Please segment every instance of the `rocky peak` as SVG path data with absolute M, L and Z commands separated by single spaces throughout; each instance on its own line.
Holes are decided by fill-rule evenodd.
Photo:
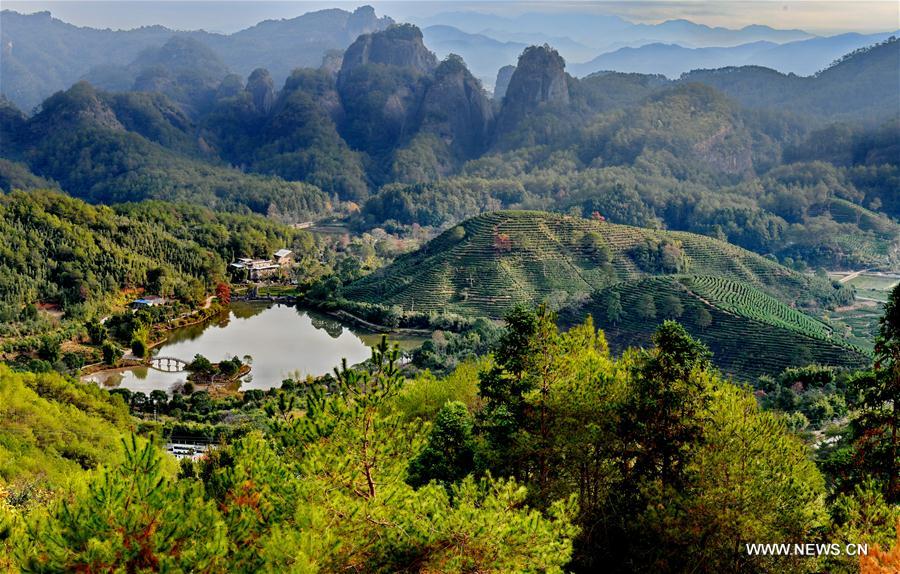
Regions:
M 386 16 L 382 18 L 378 18 L 373 7 L 367 5 L 359 7 L 349 16 L 346 27 L 348 36 L 351 40 L 357 38 L 359 35 L 372 33 L 386 28 L 394 24 L 393 20 Z
M 508 65 L 500 68 L 498 71 L 495 83 L 493 98 L 497 102 L 501 102 L 506 94 L 510 81 L 517 67 L 512 65 Z
M 186 72 L 201 76 L 205 79 L 211 79 L 217 82 L 229 73 L 227 68 L 219 56 L 210 48 L 199 40 L 184 36 L 173 36 L 161 47 L 148 49 L 142 52 L 130 66 L 139 70 L 152 67 L 162 67 L 168 72 L 176 74 Z
M 236 74 L 228 74 L 219 85 L 216 92 L 216 100 L 238 96 L 245 88 L 243 78 Z
M 416 26 L 408 24 L 393 25 L 383 31 L 360 35 L 345 52 L 341 68 L 340 77 L 344 77 L 357 67 L 369 64 L 379 64 L 412 69 L 423 74 L 434 70 L 437 65 L 437 57 L 424 45 L 422 32 Z
M 248 79 L 246 89 L 251 96 L 254 106 L 258 112 L 266 114 L 270 111 L 275 100 L 274 82 L 268 70 L 261 68 L 257 68 L 251 74 Z
M 124 130 L 111 107 L 103 100 L 95 89 L 87 81 L 80 81 L 64 92 L 58 92 L 46 100 L 42 105 L 42 110 L 35 119 L 34 126 L 38 129 L 59 130 L 62 126 L 75 123 L 80 124 L 85 123 L 109 129 Z
M 422 129 L 437 135 L 446 142 L 459 158 L 473 157 L 483 150 L 493 118 L 493 110 L 490 100 L 479 82 L 470 72 L 462 59 L 452 53 L 437 67 L 424 95 L 420 112 L 422 120 Z
M 565 69 L 565 61 L 556 51 L 546 44 L 542 46 L 529 46 L 519 58 L 517 66 L 511 76 L 506 90 L 504 107 L 510 105 L 528 107 L 533 107 L 543 103 L 560 104 L 567 104 L 569 100 L 568 81 Z

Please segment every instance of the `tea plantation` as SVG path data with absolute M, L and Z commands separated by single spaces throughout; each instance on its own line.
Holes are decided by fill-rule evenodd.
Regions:
M 743 378 L 781 371 L 784 367 L 813 363 L 857 367 L 868 365 L 870 356 L 832 333 L 828 325 L 796 308 L 832 303 L 848 296 L 846 288 L 826 280 L 797 273 L 771 260 L 719 240 L 689 233 L 637 228 L 551 213 L 500 211 L 472 218 L 443 233 L 418 251 L 402 257 L 383 270 L 347 286 L 341 296 L 350 301 L 400 307 L 407 312 L 447 312 L 500 319 L 516 303 L 536 305 L 544 301 L 559 309 L 562 322 L 580 322 L 589 313 L 606 332 L 615 348 L 648 344 L 651 333 L 664 318 L 675 318 L 714 350 L 717 364 L 728 373 Z
M 400 258 L 392 265 L 347 287 L 342 295 L 350 300 L 399 306 L 408 311 L 444 310 L 467 315 L 501 318 L 515 303 L 536 304 L 547 299 L 578 296 L 621 282 L 656 275 L 685 274 L 723 277 L 755 287 L 785 302 L 815 303 L 833 296 L 835 290 L 830 282 L 801 275 L 763 257 L 721 241 L 689 233 L 645 229 L 549 213 L 501 211 L 472 218 L 447 231 L 416 252 Z
M 739 379 L 752 379 L 762 374 L 778 373 L 789 367 L 803 366 L 812 363 L 853 368 L 864 368 L 870 364 L 871 358 L 867 352 L 848 343 L 830 330 L 826 324 L 794 309 L 753 287 L 718 277 L 698 276 L 648 278 L 624 282 L 595 292 L 588 302 L 563 311 L 563 321 L 578 321 L 589 313 L 605 332 L 613 349 L 619 351 L 631 346 L 648 346 L 656 325 L 666 319 L 676 319 L 694 336 L 703 341 L 714 353 L 713 359 L 719 368 Z

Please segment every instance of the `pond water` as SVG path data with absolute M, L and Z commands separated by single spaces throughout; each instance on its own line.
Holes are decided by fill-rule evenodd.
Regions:
M 229 311 L 206 323 L 173 331 L 167 342 L 155 348 L 152 354 L 190 361 L 198 353 L 215 362 L 231 357 L 251 355 L 252 372 L 242 383 L 240 389 L 266 389 L 280 386 L 282 379 L 321 375 L 331 372 L 345 357 L 351 366 L 367 359 L 371 356 L 370 346 L 378 343 L 382 335 L 347 327 L 331 317 L 293 306 L 273 304 L 235 302 Z M 167 373 L 144 367 L 97 372 L 82 379 L 109 388 L 120 387 L 147 393 L 157 389 L 168 391 L 175 385 L 186 381 L 187 372 Z M 400 344 L 401 348 L 410 349 L 421 343 L 421 338 L 391 336 L 391 340 Z

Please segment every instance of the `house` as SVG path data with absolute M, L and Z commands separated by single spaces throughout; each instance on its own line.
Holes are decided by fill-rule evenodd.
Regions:
M 134 309 L 155 307 L 165 305 L 168 301 L 166 298 L 152 295 L 147 295 L 132 302 L 130 306 Z
M 257 280 L 269 277 L 275 274 L 281 269 L 281 265 L 272 260 L 266 259 L 240 258 L 229 265 L 233 268 L 246 270 L 250 280 Z
M 294 259 L 293 251 L 285 248 L 282 248 L 274 253 L 274 259 L 276 263 L 283 267 L 291 265 L 293 263 Z

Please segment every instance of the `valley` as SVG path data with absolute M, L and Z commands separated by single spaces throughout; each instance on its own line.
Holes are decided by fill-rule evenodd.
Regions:
M 732 3 L 640 3 L 665 17 L 651 19 L 626 3 L 476 3 L 461 11 L 438 2 L 326 8 L 302 13 L 294 3 L 166 3 L 165 14 L 150 17 L 157 3 L 132 3 L 120 28 L 83 25 L 14 1 L 0 18 L 0 572 L 624 572 L 881 573 L 900 569 L 900 79 L 900 40 L 880 23 L 852 29 L 844 1 L 816 5 L 831 28 L 819 29 L 805 2 L 770 10 Z M 756 556 L 744 547 L 762 542 L 865 545 L 870 555 Z M 123 6 L 74 2 L 84 22 L 122 18 Z M 853 17 L 872 20 L 885 7 L 873 5 Z M 727 24 L 701 14 L 709 4 Z

